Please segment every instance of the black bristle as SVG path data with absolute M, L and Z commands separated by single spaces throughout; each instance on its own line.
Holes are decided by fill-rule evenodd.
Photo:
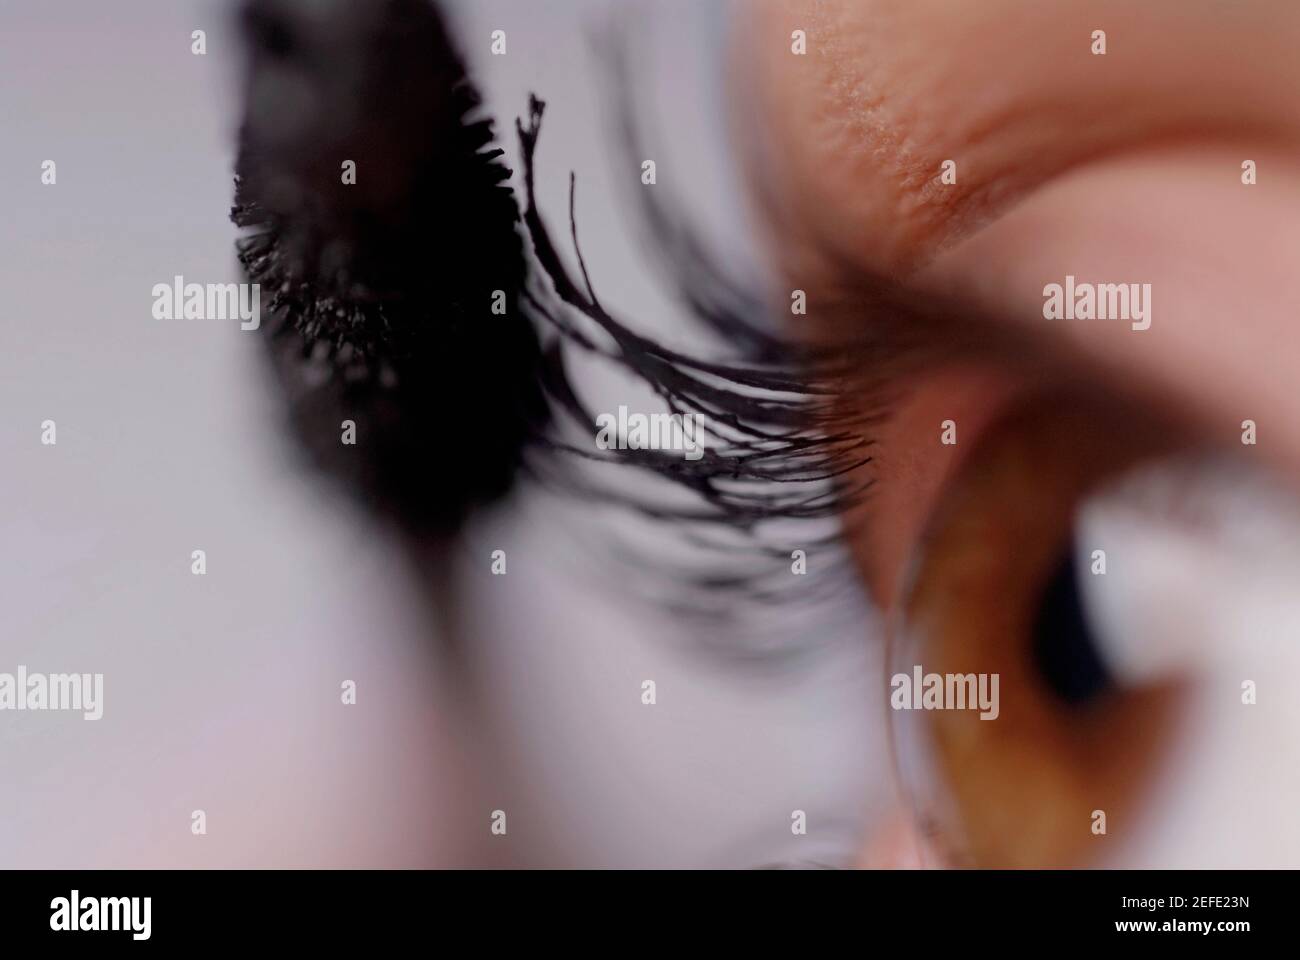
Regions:
M 519 306 L 526 271 L 517 204 L 488 119 L 478 115 L 479 98 L 430 0 L 249 0 L 241 13 L 249 57 L 232 220 L 247 231 L 237 249 L 248 279 L 261 285 L 274 368 L 289 397 L 294 426 L 313 460 L 378 510 L 419 535 L 453 534 L 473 507 L 499 498 L 510 488 L 525 445 L 548 419 L 537 376 L 540 361 L 537 334 Z M 341 443 L 343 420 L 356 422 L 356 446 Z M 343 162 L 355 163 L 356 184 L 343 183 Z M 504 292 L 506 313 L 493 313 L 494 291 Z

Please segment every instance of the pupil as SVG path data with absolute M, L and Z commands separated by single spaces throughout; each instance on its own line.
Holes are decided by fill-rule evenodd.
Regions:
M 1112 686 L 1113 679 L 1104 663 L 1081 602 L 1074 549 L 1072 544 L 1046 585 L 1034 623 L 1031 653 L 1039 673 L 1048 688 L 1061 700 L 1071 705 L 1082 705 L 1100 696 Z

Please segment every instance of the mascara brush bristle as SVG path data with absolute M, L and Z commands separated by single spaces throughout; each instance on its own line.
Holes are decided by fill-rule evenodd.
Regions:
M 294 427 L 314 460 L 377 509 L 416 534 L 454 534 L 474 506 L 496 500 L 510 488 L 525 444 L 539 433 L 548 416 L 538 383 L 539 349 L 536 333 L 518 305 L 527 272 L 517 206 L 489 119 L 480 115 L 480 102 L 433 3 L 423 0 L 358 3 L 333 0 L 250 0 L 241 12 L 248 53 L 245 114 L 240 136 L 232 220 L 246 231 L 238 243 L 238 257 L 271 314 L 271 354 L 279 380 L 287 392 Z M 342 442 L 344 420 L 355 422 L 355 446 Z

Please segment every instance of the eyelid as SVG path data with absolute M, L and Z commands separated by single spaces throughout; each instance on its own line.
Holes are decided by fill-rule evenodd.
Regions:
M 1228 445 L 1237 442 L 1244 418 L 1268 424 L 1270 443 L 1259 445 L 1257 453 L 1300 475 L 1300 415 L 1294 390 L 1294 352 L 1277 348 L 1291 339 L 1293 319 L 1300 311 L 1300 295 L 1293 282 L 1295 251 L 1300 249 L 1300 175 L 1295 162 L 1265 148 L 1182 145 L 1092 164 L 1050 184 L 975 237 L 952 249 L 918 277 L 916 282 L 993 307 L 979 313 L 1011 331 L 1050 338 L 1063 353 L 1095 366 L 1116 387 L 1142 396 L 1145 403 L 1181 413 L 1200 432 Z M 1044 284 L 1063 281 L 1068 274 L 1094 282 L 1151 283 L 1151 328 L 1135 332 L 1126 321 L 1043 319 Z M 1251 156 L 1271 172 L 1271 183 L 1248 186 L 1239 182 L 1243 155 Z
M 845 519 L 858 564 L 877 603 L 888 611 L 898 598 L 906 563 L 952 479 L 959 474 L 964 461 L 977 446 L 988 424 L 1002 413 L 1026 387 L 1003 370 L 982 364 L 962 364 L 925 372 L 892 401 L 888 417 L 873 429 L 877 454 L 872 466 L 875 483 L 870 496 Z M 957 442 L 951 446 L 942 442 L 944 420 L 955 420 Z M 841 401 L 850 405 L 855 398 L 850 390 Z

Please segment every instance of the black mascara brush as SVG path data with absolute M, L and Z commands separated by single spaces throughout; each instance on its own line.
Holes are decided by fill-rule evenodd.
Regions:
M 488 119 L 479 115 L 479 98 L 431 0 L 249 0 L 240 11 L 248 58 L 232 220 L 246 230 L 237 251 L 249 281 L 261 285 L 274 370 L 288 397 L 293 426 L 312 460 L 375 509 L 418 537 L 440 539 L 455 533 L 472 508 L 500 498 L 511 487 L 525 444 L 543 430 L 548 412 L 538 382 L 538 335 L 519 307 L 526 271 L 517 204 Z M 355 423 L 355 444 L 347 444 L 346 420 Z

